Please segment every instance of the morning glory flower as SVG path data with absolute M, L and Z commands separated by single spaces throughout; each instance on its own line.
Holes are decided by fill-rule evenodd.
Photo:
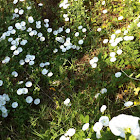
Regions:
M 121 72 L 117 72 L 116 74 L 115 72 L 115 77 L 117 78 L 121 76 L 122 73 Z
M 64 102 L 65 105 L 67 106 L 71 106 L 70 99 L 68 97 Z
M 106 9 L 102 11 L 105 15 L 107 13 L 107 9 Z
M 12 104 L 12 108 L 17 108 L 18 104 L 17 102 L 13 102 Z
M 117 49 L 117 53 L 119 56 L 122 52 L 122 50 L 120 48 L 118 51 Z
M 106 116 L 101 116 L 99 120 L 100 124 L 101 122 L 103 126 L 109 126 L 109 118 Z
M 102 105 L 102 108 L 101 106 L 100 110 L 102 113 L 106 110 L 107 106 L 106 105 Z
M 100 32 L 101 30 L 101 28 L 98 28 L 97 31 Z
M 1 79 L 0 81 L 0 86 L 4 85 L 3 84 L 3 81 Z
M 123 18 L 123 16 L 120 16 L 119 18 L 118 16 L 118 20 L 122 20 Z
M 108 41 L 108 39 L 104 39 L 103 42 L 105 45 Z
M 106 88 L 102 88 L 104 89 L 101 89 L 100 93 L 101 91 L 101 94 L 103 94 L 107 92 L 107 89 Z
M 28 21 L 29 23 L 33 23 L 34 21 L 33 17 L 31 15 L 29 18 L 28 16 Z
M 49 72 L 48 71 L 47 69 L 43 69 L 42 72 L 43 75 L 45 75 Z
M 27 81 L 25 84 L 26 87 L 31 87 L 32 86 L 32 82 L 31 81 Z
M 82 45 L 84 41 L 83 40 L 79 40 L 78 43 L 80 45 Z
M 13 71 L 12 74 L 15 78 L 16 77 L 18 76 L 18 73 L 15 71 Z
M 124 106 L 129 107 L 133 105 L 133 102 L 132 101 L 128 101 L 124 103 Z
M 93 127 L 93 130 L 96 132 L 100 132 L 100 131 L 103 127 L 102 123 L 100 122 L 96 122 Z
M 38 98 L 34 100 L 34 104 L 37 105 L 40 103 L 40 99 Z
M 70 128 L 65 134 L 65 136 L 69 136 L 70 137 L 74 135 L 76 131 L 74 128 Z
M 111 52 L 110 55 L 110 57 L 115 57 L 116 53 L 115 52 Z
M 140 131 L 140 127 L 138 122 L 140 119 L 139 117 L 137 117 L 130 115 L 121 114 L 117 116 L 112 118 L 109 123 L 109 127 L 111 131 L 114 135 L 119 136 L 123 138 L 125 138 L 125 135 L 126 129 L 130 129 L 132 135 L 137 136 L 139 135 Z
M 89 127 L 89 123 L 87 123 L 83 125 L 82 130 L 84 131 L 88 129 Z
M 30 104 L 31 102 L 32 104 L 33 98 L 31 96 L 27 96 L 29 97 L 26 97 L 26 102 Z

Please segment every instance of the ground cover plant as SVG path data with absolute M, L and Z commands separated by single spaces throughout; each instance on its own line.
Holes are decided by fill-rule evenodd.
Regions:
M 40 139 L 49 140 L 92 140 L 96 139 L 107 140 L 140 140 L 140 98 L 139 94 L 140 88 L 140 0 L 108 0 L 104 1 L 92 0 L 58 0 L 54 1 L 48 0 L 44 1 L 36 0 L 0 0 L 0 18 L 1 22 L 0 27 L 0 140 L 36 140 Z

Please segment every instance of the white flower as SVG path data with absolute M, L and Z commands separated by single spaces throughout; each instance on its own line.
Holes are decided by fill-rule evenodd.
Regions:
M 139 27 L 140 27 L 140 22 L 136 25 Z
M 100 32 L 101 30 L 101 28 L 98 28 L 97 31 Z
M 57 53 L 58 51 L 58 49 L 54 49 L 53 52 L 53 53 Z
M 17 13 L 18 13 L 19 9 L 18 11 L 18 8 L 15 8 L 14 12 Z
M 12 108 L 17 108 L 18 104 L 17 102 L 13 102 L 12 104 Z
M 4 60 L 3 59 L 2 63 L 8 63 L 10 61 L 10 57 L 6 56 Z
M 24 10 L 22 9 L 20 10 L 19 11 L 19 15 L 22 15 L 24 12 Z
M 76 131 L 74 128 L 70 128 L 65 134 L 65 136 L 70 136 L 70 137 L 74 135 Z
M 110 60 L 111 62 L 115 62 L 116 61 L 116 57 L 112 57 Z
M 22 94 L 22 88 L 20 88 L 17 90 L 17 94 L 20 95 Z
M 14 4 L 15 4 L 19 1 L 18 0 L 14 0 L 13 3 Z
M 115 54 L 115 52 L 111 52 L 110 55 L 110 57 L 115 57 L 116 52 Z
M 117 34 L 121 33 L 121 30 L 116 30 L 115 33 Z
M 102 1 L 102 5 L 105 5 L 105 1 Z
M 40 99 L 38 98 L 34 100 L 34 104 L 37 105 L 40 103 Z
M 40 37 L 40 41 L 45 41 L 45 37 Z
M 16 77 L 18 76 L 18 73 L 15 71 L 13 71 L 12 74 L 15 78 Z
M 80 45 L 84 44 L 83 43 L 83 40 L 79 40 L 78 43 Z
M 96 68 L 97 67 L 97 63 L 93 63 L 92 65 L 91 63 L 92 68 Z
M 70 33 L 70 29 L 68 27 L 65 31 L 66 33 Z
M 4 85 L 3 84 L 3 81 L 1 79 L 0 81 L 0 86 Z
M 31 15 L 29 18 L 28 16 L 28 21 L 29 23 L 33 23 L 34 21 L 33 17 Z
M 133 105 L 133 102 L 132 101 L 128 101 L 124 103 L 124 106 L 129 107 Z
M 52 28 L 48 28 L 47 31 L 47 32 L 51 33 L 49 32 L 52 32 Z
M 98 62 L 98 57 L 92 57 L 94 58 L 90 60 L 90 64 L 92 65 L 94 63 Z
M 27 88 L 23 88 L 21 89 L 23 94 L 27 94 L 28 93 L 28 89 Z
M 66 106 L 70 106 L 71 105 L 70 100 L 68 97 L 64 102 L 64 103 Z
M 108 39 L 104 39 L 103 42 L 105 45 L 108 41 Z
M 30 65 L 34 65 L 34 61 L 30 61 L 29 64 Z
M 96 138 L 99 139 L 102 137 L 100 131 L 98 132 L 96 132 Z
M 119 18 L 118 16 L 118 20 L 122 20 L 123 18 L 123 16 L 120 16 Z
M 64 137 L 66 136 L 62 135 L 59 140 L 70 140 L 70 138 L 68 137 Z
M 102 108 L 101 106 L 100 110 L 102 113 L 106 110 L 107 106 L 106 105 L 102 105 Z
M 47 23 L 49 22 L 49 19 L 44 19 L 44 22 Z
M 101 116 L 99 120 L 100 124 L 101 122 L 103 126 L 109 126 L 109 118 L 106 116 Z
M 90 138 L 86 138 L 88 139 L 84 139 L 87 140 L 92 140 Z
M 43 69 L 42 72 L 43 75 L 45 75 L 49 72 L 48 71 L 47 69 Z
M 101 94 L 99 93 L 98 92 L 95 96 L 95 98 L 99 98 L 97 97 Z
M 41 3 L 39 3 L 38 6 L 40 6 L 40 7 L 44 5 Z
M 31 87 L 32 86 L 32 82 L 30 81 L 29 81 L 25 83 L 26 88 L 27 87 Z
M 87 30 L 88 29 L 84 28 L 83 27 L 82 32 L 86 32 Z
M 76 32 L 75 35 L 77 38 L 79 36 L 79 32 Z
M 66 16 L 65 21 L 69 21 L 69 17 L 67 17 Z
M 119 136 L 123 138 L 125 138 L 125 133 L 126 129 L 128 129 L 129 128 L 131 132 L 132 135 L 137 136 L 140 134 L 140 129 L 138 121 L 140 120 L 140 118 L 138 117 L 133 116 L 129 115 L 121 114 L 117 116 L 112 118 L 109 123 L 109 127 L 111 131 L 114 135 Z
M 6 118 L 8 115 L 7 111 L 6 113 L 4 113 L 2 111 L 2 117 Z
M 82 29 L 84 27 L 81 25 L 77 27 L 79 28 L 77 29 Z
M 115 72 L 115 77 L 117 78 L 121 76 L 122 73 L 121 72 L 117 72 L 116 74 Z
M 102 123 L 98 122 L 96 122 L 93 127 L 93 130 L 96 132 L 100 132 L 100 130 L 101 130 L 103 126 Z
M 104 14 L 107 13 L 107 9 L 106 9 L 102 11 Z
M 2 105 L 1 110 L 3 113 L 7 113 L 7 110 L 4 105 L 3 107 Z
M 89 123 L 87 123 L 83 125 L 82 130 L 84 131 L 88 129 L 89 127 Z
M 43 67 L 45 66 L 44 63 L 39 63 L 41 64 L 38 66 Z
M 24 65 L 25 64 L 24 60 L 21 60 L 19 61 L 20 65 Z
M 122 52 L 122 50 L 120 48 L 118 51 L 117 49 L 117 53 L 119 56 Z
M 101 94 L 103 94 L 107 92 L 107 89 L 106 88 L 102 88 L 104 89 L 101 89 L 100 93 L 101 91 Z
M 15 26 L 17 29 L 21 29 L 21 27 L 22 27 L 20 23 L 16 23 Z
M 27 103 L 31 103 L 33 100 L 34 99 L 30 96 L 28 96 L 27 98 L 26 96 L 26 101 Z
M 49 77 L 50 77 L 54 74 L 51 72 L 50 72 L 46 75 Z

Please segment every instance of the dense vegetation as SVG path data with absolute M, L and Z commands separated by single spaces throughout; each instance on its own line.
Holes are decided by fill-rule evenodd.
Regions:
M 41 139 L 48 140 L 92 140 L 96 139 L 107 140 L 140 140 L 140 128 L 139 124 L 140 116 L 140 97 L 139 93 L 140 89 L 140 0 L 108 0 L 104 1 L 100 0 L 67 0 L 61 1 L 57 0 L 53 1 L 49 0 L 0 0 L 0 18 L 1 22 L 0 27 L 0 117 L 0 140 L 37 140 Z

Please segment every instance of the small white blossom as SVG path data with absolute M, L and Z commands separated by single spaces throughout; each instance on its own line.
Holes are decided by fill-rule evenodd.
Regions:
M 109 118 L 106 116 L 101 116 L 99 120 L 100 124 L 101 122 L 103 126 L 109 126 Z
M 116 74 L 115 72 L 115 77 L 117 78 L 121 76 L 122 73 L 121 72 L 117 72 Z
M 74 135 L 76 131 L 74 128 L 70 128 L 65 134 L 65 136 L 69 136 L 70 137 Z
M 105 15 L 107 13 L 107 9 L 106 9 L 102 11 Z
M 13 102 L 12 104 L 12 108 L 17 108 L 18 104 L 17 102 Z
M 97 31 L 100 32 L 101 30 L 101 28 L 98 28 Z
M 132 101 L 128 101 L 124 103 L 124 106 L 129 107 L 133 105 L 133 102 Z
M 40 103 L 40 99 L 38 98 L 34 100 L 34 104 L 37 105 Z
M 31 96 L 27 96 L 29 97 L 26 97 L 26 102 L 28 103 L 32 103 L 33 99 Z
M 122 20 L 123 18 L 123 16 L 120 16 L 119 18 L 118 16 L 118 20 Z
M 87 123 L 83 125 L 82 130 L 84 131 L 88 129 L 89 127 L 89 123 Z
M 101 106 L 100 110 L 102 113 L 106 110 L 107 106 L 106 105 L 102 105 L 102 108 Z
M 102 123 L 98 122 L 96 122 L 93 127 L 93 130 L 96 132 L 100 132 L 100 130 L 101 130 L 103 126 Z

